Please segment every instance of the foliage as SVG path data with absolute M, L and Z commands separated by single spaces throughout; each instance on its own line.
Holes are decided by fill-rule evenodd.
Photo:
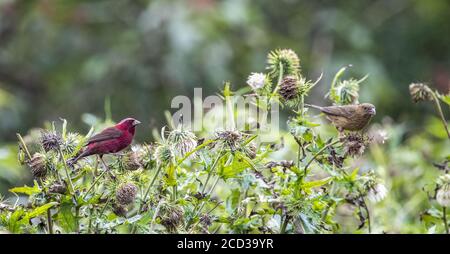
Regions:
M 312 86 L 296 90 L 295 103 L 289 103 L 291 117 L 288 122 L 288 132 L 281 135 L 294 142 L 298 156 L 294 161 L 287 158 L 276 158 L 286 144 L 278 142 L 264 143 L 259 141 L 260 129 L 238 130 L 234 123 L 223 130 L 215 130 L 213 135 L 208 134 L 212 130 L 205 130 L 195 134 L 179 125 L 169 130 L 163 128 L 157 143 L 135 145 L 127 153 L 110 156 L 105 165 L 95 157 L 86 158 L 71 167 L 66 161 L 78 153 L 93 130 L 85 136 L 77 133 L 69 133 L 70 126 L 64 118 L 60 128 L 55 124 L 41 134 L 40 139 L 35 140 L 19 135 L 19 156 L 33 171 L 34 167 L 45 170 L 45 174 L 37 174 L 33 187 L 19 187 L 9 190 L 15 194 L 25 194 L 28 200 L 26 204 L 2 202 L 0 227 L 14 233 L 56 232 L 67 233 L 311 233 L 372 232 L 373 220 L 370 206 L 386 197 L 387 191 L 380 176 L 375 173 L 375 168 L 355 166 L 355 158 L 349 156 L 349 142 L 345 141 L 358 134 L 328 132 L 305 107 L 304 100 Z M 279 75 L 268 82 L 273 82 L 269 97 L 265 97 L 267 90 L 254 90 L 255 102 L 261 107 L 267 107 L 273 101 L 288 104 L 289 100 L 283 99 L 279 89 L 286 75 L 304 76 L 300 71 L 300 65 L 284 73 L 284 63 L 271 67 L 266 75 Z M 358 145 L 362 152 L 383 145 L 384 139 L 376 140 L 375 135 L 379 135 L 379 130 L 369 134 L 362 134 L 369 143 L 361 141 Z M 226 83 L 223 93 L 226 106 L 223 110 L 232 118 L 239 115 L 229 104 L 233 98 L 230 84 Z M 276 55 L 287 51 L 277 50 L 269 54 L 268 59 L 278 59 Z M 35 152 L 46 158 L 33 163 Z M 356 223 L 352 228 L 344 224 L 350 220 Z M 349 216 L 353 219 L 341 220 L 339 216 Z M 289 51 L 289 56 L 298 58 L 293 51 Z

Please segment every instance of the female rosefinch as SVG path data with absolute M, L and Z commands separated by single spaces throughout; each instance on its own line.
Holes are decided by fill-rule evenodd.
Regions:
M 306 104 L 306 106 L 312 107 L 321 110 L 332 123 L 339 131 L 346 130 L 353 131 L 357 131 L 363 129 L 367 125 L 370 120 L 376 113 L 375 106 L 369 103 L 364 103 L 355 105 L 333 106 L 323 107 L 312 105 Z
M 124 149 L 130 145 L 134 136 L 135 132 L 135 126 L 141 123 L 139 121 L 132 118 L 126 118 L 118 123 L 118 124 L 112 127 L 107 128 L 101 132 L 91 137 L 88 141 L 85 147 L 79 155 L 69 161 L 69 164 L 73 165 L 80 159 L 87 156 L 94 155 L 99 155 L 103 162 L 102 156 L 105 154 L 116 153 Z

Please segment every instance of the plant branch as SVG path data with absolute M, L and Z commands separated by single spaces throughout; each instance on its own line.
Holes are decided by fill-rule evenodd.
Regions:
M 308 162 L 306 165 L 304 171 L 306 176 L 307 169 L 314 160 L 328 148 L 338 143 L 339 141 L 339 139 L 326 145 L 322 148 L 315 154 L 313 156 Z

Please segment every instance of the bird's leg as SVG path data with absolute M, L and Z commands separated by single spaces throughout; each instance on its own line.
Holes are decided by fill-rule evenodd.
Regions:
M 105 162 L 103 158 L 103 155 L 101 155 L 99 156 L 101 161 L 102 161 L 102 164 L 104 165 L 106 172 L 107 170 L 113 180 L 116 180 L 116 177 L 115 176 Z

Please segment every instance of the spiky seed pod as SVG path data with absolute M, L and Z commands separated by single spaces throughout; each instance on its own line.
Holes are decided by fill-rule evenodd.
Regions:
M 195 134 L 181 127 L 179 127 L 170 132 L 167 139 L 168 143 L 173 145 L 174 149 L 176 155 L 182 157 L 182 156 L 196 148 L 197 144 L 196 138 Z
M 28 163 L 29 166 L 31 170 L 32 175 L 36 178 L 42 178 L 46 176 L 47 172 L 47 161 L 45 155 L 44 155 L 40 153 L 35 153 L 32 158 Z
M 300 71 L 300 61 L 297 55 L 293 50 L 289 49 L 277 49 L 270 52 L 267 57 L 268 67 L 266 68 L 270 70 L 270 76 L 277 79 L 280 74 L 280 64 L 282 65 L 283 71 L 283 76 L 288 75 L 298 75 Z
M 333 100 L 336 104 L 341 105 L 356 104 L 358 103 L 359 93 L 359 84 L 366 78 L 364 78 L 360 80 L 352 79 L 340 81 L 330 90 L 330 99 Z
M 369 200 L 375 203 L 379 202 L 384 199 L 387 195 L 388 191 L 384 185 L 380 183 L 375 183 L 377 184 L 372 185 L 369 189 L 367 196 Z
M 200 218 L 200 223 L 207 227 L 211 225 L 212 223 L 212 219 L 210 215 L 208 214 L 202 214 L 202 216 Z
M 70 154 L 72 154 L 75 150 L 76 148 L 79 144 L 81 137 L 79 134 L 75 133 L 68 133 L 66 136 L 65 140 L 62 143 L 62 149 L 65 153 Z
M 412 83 L 411 85 L 410 83 L 409 89 L 411 97 L 414 103 L 417 103 L 423 101 L 431 101 L 433 98 L 431 89 L 426 85 L 422 83 Z
M 298 97 L 299 87 L 299 79 L 294 75 L 291 75 L 284 77 L 281 83 L 280 88 L 278 92 L 282 98 L 286 101 L 294 100 Z
M 159 165 L 166 165 L 174 161 L 174 152 L 170 146 L 171 145 L 165 144 L 161 144 L 156 148 L 155 153 L 156 160 Z
M 122 205 L 118 204 L 114 204 L 112 205 L 113 211 L 113 213 L 117 215 L 117 216 L 124 217 L 127 215 L 127 211 L 128 212 L 126 207 Z
M 184 211 L 181 207 L 167 204 L 161 207 L 160 215 L 161 213 L 161 219 L 161 224 L 166 227 L 169 232 L 176 232 L 177 227 L 183 223 L 184 219 L 183 214 L 184 216 Z
M 450 174 L 446 174 L 444 175 L 439 177 L 438 181 L 438 189 L 436 195 L 436 199 L 439 205 L 443 206 L 444 207 L 450 207 Z
M 137 190 L 138 190 L 137 186 L 132 183 L 126 183 L 119 186 L 116 191 L 116 198 L 117 202 L 121 205 L 128 205 L 134 202 L 135 198 L 136 198 Z
M 124 165 L 125 169 L 133 171 L 138 169 L 142 167 L 142 161 L 141 154 L 137 151 L 129 151 L 125 156 L 123 160 Z
M 65 183 L 63 182 L 56 182 L 50 186 L 49 189 L 49 193 L 52 193 L 65 194 L 67 190 L 67 187 Z
M 369 143 L 369 139 L 365 136 L 362 134 L 354 133 L 350 133 L 341 138 L 341 142 L 343 142 L 344 146 L 344 152 L 345 156 L 349 156 L 354 157 L 362 155 L 364 152 L 366 147 Z
M 220 140 L 222 140 L 225 144 L 229 146 L 232 151 L 234 151 L 239 147 L 239 143 L 242 139 L 242 133 L 238 131 L 218 131 L 220 132 L 216 132 L 216 137 Z
M 60 136 L 53 132 L 47 131 L 42 131 L 41 134 L 41 142 L 42 146 L 46 152 L 50 151 L 51 150 L 58 150 L 61 145 L 63 142 Z

